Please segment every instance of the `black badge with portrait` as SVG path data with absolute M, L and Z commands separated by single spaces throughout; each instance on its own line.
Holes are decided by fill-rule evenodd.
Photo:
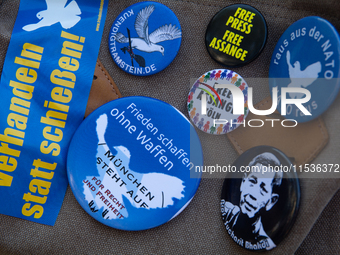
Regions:
M 299 206 L 300 198 L 300 184 L 292 164 L 287 156 L 277 149 L 269 146 L 259 146 L 250 149 L 242 154 L 233 164 L 235 172 L 228 174 L 223 185 L 221 199 L 221 204 L 222 220 L 228 235 L 239 245 L 248 250 L 270 250 L 278 245 L 278 244 L 289 232 L 296 218 Z

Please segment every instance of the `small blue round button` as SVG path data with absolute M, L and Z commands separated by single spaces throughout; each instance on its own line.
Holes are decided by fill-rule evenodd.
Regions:
M 176 16 L 171 9 L 160 3 L 149 1 L 134 4 L 124 10 L 115 20 L 111 28 L 109 39 L 109 49 L 115 63 L 124 71 L 133 75 L 142 76 L 148 76 L 159 72 L 166 68 L 173 60 L 176 56 L 180 48 L 182 33 L 180 24 Z
M 271 91 L 274 87 L 278 87 L 278 109 L 283 116 L 288 119 L 293 119 L 299 122 L 305 122 L 316 118 L 328 109 L 338 94 L 340 87 L 340 81 L 339 77 L 340 67 L 340 40 L 339 35 L 335 28 L 326 20 L 319 17 L 311 16 L 299 20 L 294 23 L 283 33 L 276 46 L 272 56 L 269 73 L 269 82 Z
M 200 183 L 201 173 L 195 173 L 195 165 L 203 165 L 203 159 L 201 145 L 197 134 L 187 118 L 171 105 L 155 99 L 144 97 L 127 97 L 112 101 L 99 108 L 86 118 L 76 132 L 70 144 L 67 161 L 68 176 L 71 188 L 76 198 L 85 211 L 97 220 L 111 227 L 126 230 L 142 230 L 152 228 L 167 222 L 180 213 L 189 203 L 193 197 Z

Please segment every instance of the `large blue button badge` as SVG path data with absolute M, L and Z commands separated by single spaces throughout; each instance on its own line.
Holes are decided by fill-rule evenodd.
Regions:
M 143 230 L 158 226 L 170 220 L 182 211 L 189 204 L 199 186 L 201 174 L 190 170 L 203 163 L 201 144 L 194 128 L 183 114 L 170 105 L 159 100 L 143 97 L 127 97 L 115 100 L 99 108 L 86 118 L 74 135 L 69 148 L 67 167 L 70 186 L 80 204 L 92 217 L 105 224 L 112 227 L 125 230 Z
M 272 56 L 269 74 L 270 82 L 270 88 L 278 87 L 278 110 L 288 119 L 293 119 L 299 122 L 305 122 L 314 119 L 322 114 L 332 103 L 338 94 L 340 86 L 339 74 L 340 70 L 340 48 L 339 35 L 334 27 L 327 21 L 319 17 L 312 16 L 301 19 L 290 26 L 283 34 L 279 40 Z M 284 103 L 287 99 L 288 104 Z M 305 88 L 304 92 L 300 90 Z M 298 106 L 301 102 L 302 106 Z
M 160 72 L 170 64 L 176 56 L 180 47 L 182 34 L 180 24 L 175 14 L 169 8 L 162 4 L 155 2 L 148 1 L 134 4 L 126 9 L 117 17 L 112 26 L 109 38 L 109 48 L 113 59 L 118 66 L 123 70 L 128 73 L 139 76 L 145 76 L 154 74 Z

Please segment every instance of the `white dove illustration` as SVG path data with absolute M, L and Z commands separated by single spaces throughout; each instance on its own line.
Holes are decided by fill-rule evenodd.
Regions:
M 40 21 L 35 24 L 30 24 L 23 27 L 22 29 L 26 31 L 32 31 L 38 29 L 42 27 L 50 26 L 59 22 L 64 29 L 68 29 L 71 28 L 78 23 L 81 19 L 80 15 L 81 11 L 78 5 L 75 0 L 72 0 L 68 5 L 67 2 L 69 0 L 46 0 L 47 9 L 42 11 L 38 12 L 36 16 Z
M 139 38 L 135 37 L 131 38 L 131 45 L 132 49 L 136 49 L 145 52 L 149 53 L 154 52 L 160 52 L 164 57 L 164 48 L 162 45 L 156 44 L 163 41 L 172 40 L 176 39 L 181 37 L 181 30 L 174 25 L 170 24 L 168 25 L 164 25 L 158 28 L 150 34 L 149 33 L 148 20 L 150 16 L 155 9 L 154 5 L 150 5 L 139 11 L 139 12 L 135 21 L 135 29 L 139 37 Z M 129 39 L 120 32 L 115 35 L 115 40 L 120 43 L 129 43 Z
M 300 63 L 301 62 L 297 61 L 292 66 L 290 60 L 290 53 L 288 50 L 286 55 L 289 74 L 291 81 L 291 83 L 287 86 L 290 87 L 297 87 L 299 88 L 304 87 L 304 88 L 310 85 L 317 79 L 319 74 L 321 71 L 321 63 L 319 62 L 314 63 L 308 66 L 302 71 L 301 68 Z M 303 93 L 289 93 L 290 97 L 293 98 L 301 98 L 303 95 Z

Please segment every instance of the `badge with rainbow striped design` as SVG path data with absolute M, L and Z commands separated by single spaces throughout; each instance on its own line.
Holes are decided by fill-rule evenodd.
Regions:
M 206 133 L 217 135 L 221 135 L 232 131 L 242 124 L 249 111 L 248 108 L 248 86 L 245 80 L 237 73 L 227 69 L 216 69 L 205 73 L 200 78 L 196 80 L 191 89 L 188 96 L 187 107 L 190 118 L 197 128 Z M 239 115 L 233 114 L 233 95 L 237 92 L 239 94 L 243 94 L 244 104 L 244 114 Z

